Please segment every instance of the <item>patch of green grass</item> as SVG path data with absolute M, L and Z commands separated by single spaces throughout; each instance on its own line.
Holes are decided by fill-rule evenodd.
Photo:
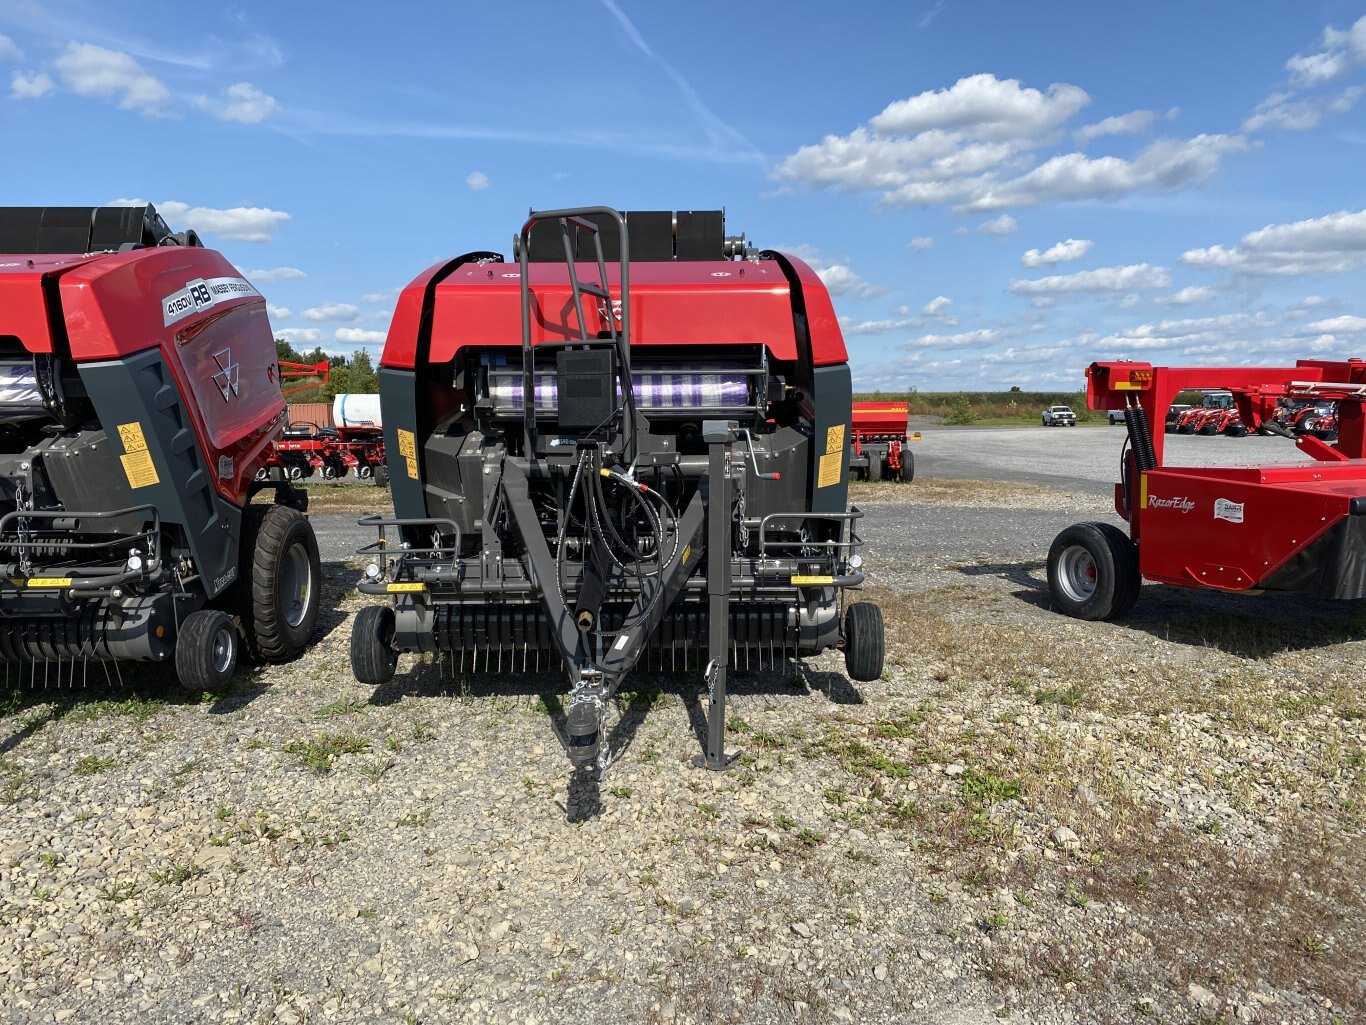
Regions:
M 803 828 L 798 832 L 797 837 L 798 842 L 804 846 L 811 847 L 817 846 L 825 840 L 825 835 L 811 828 Z
M 207 757 L 201 755 L 188 760 L 172 771 L 172 777 L 178 779 L 193 773 L 206 764 L 208 761 Z
M 619 785 L 610 787 L 609 792 L 612 797 L 619 799 L 631 798 L 633 792 L 630 787 Z
M 284 746 L 284 751 L 294 756 L 300 764 L 320 774 L 325 774 L 331 771 L 335 761 L 340 755 L 361 753 L 369 749 L 369 740 L 349 734 L 319 734 L 310 739 L 291 741 Z
M 164 868 L 151 872 L 150 876 L 154 882 L 164 885 L 180 885 L 202 873 L 202 870 L 191 863 L 184 863 L 175 862 Z
M 97 889 L 97 896 L 101 899 L 116 904 L 135 898 L 140 892 L 140 887 L 132 881 L 116 881 L 106 886 L 102 886 Z
M 918 713 L 907 712 L 893 718 L 877 720 L 874 725 L 872 731 L 874 735 L 882 739 L 893 739 L 906 738 L 912 736 L 916 728 L 924 723 L 924 717 Z
M 120 700 L 102 700 L 83 703 L 73 707 L 66 712 L 66 718 L 74 722 L 91 721 L 114 716 L 128 716 L 139 722 L 145 722 L 164 707 L 163 701 L 139 697 L 130 697 Z
M 400 817 L 396 820 L 396 824 L 400 826 L 411 827 L 424 827 L 429 824 L 434 814 L 429 810 L 425 809 L 420 811 L 406 814 Z
M 790 816 L 786 814 L 780 814 L 773 819 L 775 825 L 784 830 L 792 830 L 796 825 L 796 821 Z
M 1022 786 L 1018 781 L 1006 779 L 987 772 L 969 770 L 964 773 L 962 781 L 962 793 L 965 800 L 975 805 L 989 805 L 1006 800 L 1019 798 L 1022 794 Z
M 113 765 L 114 761 L 112 756 L 103 757 L 92 755 L 86 755 L 79 759 L 74 768 L 75 774 L 85 776 L 103 773 Z
M 1072 709 L 1078 708 L 1083 702 L 1085 691 L 1084 685 L 1074 683 L 1064 688 L 1048 688 L 1035 690 L 1033 698 L 1036 705 L 1056 704 Z
M 363 712 L 368 707 L 365 701 L 356 697 L 349 697 L 337 700 L 321 707 L 314 714 L 318 718 L 333 717 Z

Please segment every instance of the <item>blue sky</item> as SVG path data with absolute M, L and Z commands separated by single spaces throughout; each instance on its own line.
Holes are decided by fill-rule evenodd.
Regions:
M 1366 356 L 1366 4 L 1341 2 L 970 3 L 965 0 L 848 4 L 649 4 L 633 0 L 500 3 L 183 4 L 0 0 L 0 132 L 5 140 L 4 203 L 72 205 L 151 199 L 175 227 L 195 227 L 255 281 L 270 300 L 276 330 L 303 347 L 380 350 L 397 289 L 434 260 L 478 248 L 506 251 L 528 208 L 607 203 L 623 209 L 727 208 L 729 230 L 806 257 L 828 283 L 845 326 L 857 388 L 1077 388 L 1091 359 L 1125 357 L 1167 364 L 1282 363 L 1301 357 Z

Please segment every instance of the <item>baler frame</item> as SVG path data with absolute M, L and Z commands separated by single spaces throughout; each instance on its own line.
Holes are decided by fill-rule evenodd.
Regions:
M 398 651 L 436 652 L 473 652 L 473 666 L 521 653 L 522 669 L 543 650 L 558 652 L 570 683 L 562 741 L 575 768 L 600 771 L 612 761 L 605 727 L 608 708 L 623 678 L 652 652 L 674 653 L 702 628 L 696 610 L 705 599 L 708 662 L 702 670 L 708 697 L 706 740 L 695 764 L 712 770 L 728 769 L 739 756 L 725 747 L 729 659 L 756 650 L 774 660 L 839 644 L 840 617 L 828 614 L 842 588 L 861 586 L 857 507 L 838 512 L 799 510 L 746 516 L 746 479 L 779 480 L 780 473 L 761 470 L 753 436 L 741 422 L 704 409 L 698 416 L 705 455 L 682 455 L 637 409 L 631 357 L 630 237 L 625 216 L 605 206 L 530 213 L 517 238 L 522 366 L 487 372 L 489 379 L 519 377 L 521 443 L 484 460 L 479 551 L 453 518 L 370 516 L 360 521 L 380 535 L 357 553 L 373 559 L 358 587 L 363 594 L 392 596 L 396 605 L 363 610 L 352 636 L 352 663 L 361 682 L 382 683 L 393 675 Z M 577 332 L 532 343 L 538 303 L 530 267 L 534 230 L 549 223 L 559 235 Z M 554 352 L 560 381 L 586 367 L 598 367 L 597 415 L 565 418 L 566 387 L 560 387 L 555 430 L 571 439 L 543 440 L 546 409 L 538 407 L 536 364 Z M 604 486 L 621 490 L 647 522 L 653 546 L 629 568 L 617 553 L 625 543 L 607 515 Z M 395 424 L 396 479 L 417 478 L 417 438 Z M 553 539 L 532 495 L 532 484 L 559 488 L 559 527 Z M 619 291 L 610 288 L 600 231 L 616 229 Z M 697 485 L 676 512 L 663 493 L 670 475 Z M 767 353 L 759 346 L 759 366 L 733 372 L 758 379 L 754 416 L 762 415 Z M 567 535 L 581 493 L 585 518 L 579 539 Z M 583 297 L 596 300 L 599 331 L 590 335 Z M 577 268 L 586 249 L 598 281 L 581 280 Z M 498 254 L 480 253 L 461 258 L 492 266 L 502 262 Z M 522 602 L 489 605 L 491 595 L 517 596 Z M 804 538 L 795 542 L 773 534 L 779 526 Z M 675 599 L 687 594 L 689 612 L 674 612 Z M 736 530 L 743 532 L 742 553 L 733 550 Z M 509 539 L 521 555 L 504 555 Z M 705 559 L 705 579 L 693 576 Z

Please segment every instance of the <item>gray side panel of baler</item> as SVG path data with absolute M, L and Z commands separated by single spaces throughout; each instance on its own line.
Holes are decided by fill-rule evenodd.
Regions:
M 118 438 L 117 425 L 139 422 L 159 479 L 158 483 L 131 489 L 134 502 L 156 506 L 163 525 L 180 524 L 209 598 L 216 597 L 236 579 L 241 515 L 238 509 L 218 497 L 178 386 L 158 350 L 153 348 L 123 359 L 80 364 L 80 374 L 100 421 L 112 439 Z
M 815 411 L 815 431 L 810 463 L 811 499 L 811 511 L 819 513 L 842 513 L 847 510 L 848 470 L 852 400 L 851 374 L 847 364 L 814 368 L 812 398 Z M 842 427 L 843 447 L 839 457 L 839 478 L 836 483 L 818 488 L 821 455 L 825 454 L 828 431 L 834 427 Z
M 424 518 L 428 516 L 421 481 L 408 476 L 408 461 L 401 452 L 398 435 L 400 429 L 413 433 L 417 464 L 421 473 L 422 447 L 417 427 L 416 392 L 416 374 L 412 371 L 381 367 L 378 374 L 381 412 L 384 426 L 386 460 L 389 470 L 389 483 L 396 516 L 400 518 Z

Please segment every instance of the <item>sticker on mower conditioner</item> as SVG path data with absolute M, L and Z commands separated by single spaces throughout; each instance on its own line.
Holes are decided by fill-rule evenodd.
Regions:
M 1214 520 L 1224 520 L 1231 523 L 1244 523 L 1244 503 L 1236 503 L 1230 500 L 1219 498 L 1214 502 Z
M 159 478 L 140 423 L 132 422 L 117 426 L 117 432 L 125 451 L 120 457 L 122 465 L 130 487 L 135 489 L 160 483 Z
M 169 326 L 199 311 L 233 299 L 252 297 L 259 297 L 260 293 L 251 284 L 241 277 L 224 276 L 208 279 L 199 278 L 190 280 L 183 288 L 165 297 L 162 302 L 165 326 Z

